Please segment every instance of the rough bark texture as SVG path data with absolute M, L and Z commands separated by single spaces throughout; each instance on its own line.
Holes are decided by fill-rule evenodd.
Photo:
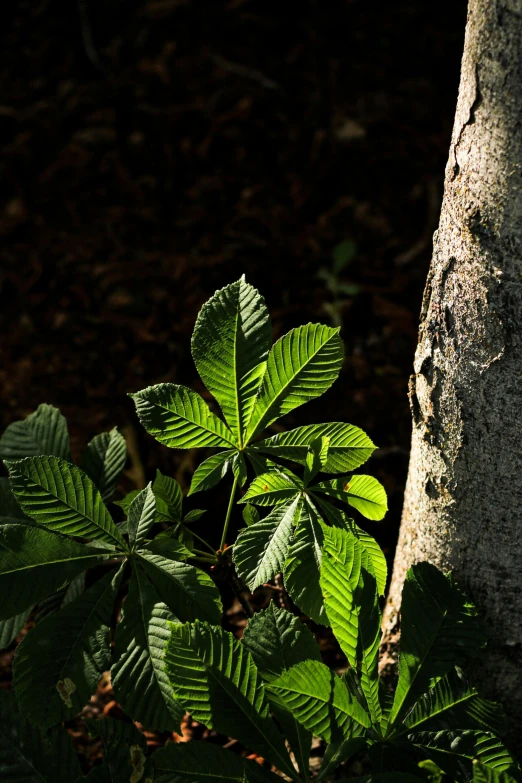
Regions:
M 385 623 L 390 634 L 396 625 L 404 576 L 411 563 L 427 560 L 458 575 L 485 617 L 491 642 L 475 673 L 485 694 L 503 701 L 510 720 L 509 738 L 515 750 L 522 752 L 522 127 L 522 0 L 470 0 L 457 110 L 446 175 L 444 200 L 422 307 L 419 342 L 409 389 L 413 420 L 412 452 L 400 535 Z

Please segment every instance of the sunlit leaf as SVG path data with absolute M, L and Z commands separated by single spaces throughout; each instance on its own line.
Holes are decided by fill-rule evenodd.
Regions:
M 186 387 L 168 383 L 152 386 L 132 395 L 140 421 L 147 431 L 161 443 L 169 447 L 186 449 L 196 447 L 207 447 L 214 446 L 228 448 L 235 446 L 234 436 L 222 421 L 210 411 L 205 401 L 194 391 Z
M 13 492 L 24 512 L 38 523 L 52 530 L 68 535 L 94 539 L 124 548 L 125 543 L 102 500 L 100 493 L 90 478 L 81 469 L 55 456 L 28 457 L 18 462 L 5 462 L 9 470 Z
M 170 625 L 171 634 L 165 654 L 165 665 L 175 696 L 195 720 L 216 731 L 236 738 L 245 745 L 269 760 L 283 772 L 293 778 L 295 773 L 282 738 L 270 716 L 268 703 L 259 673 L 248 651 L 233 635 L 218 627 L 197 622 L 191 625 Z
M 227 473 L 231 467 L 232 462 L 232 458 L 236 452 L 233 450 L 227 449 L 211 456 L 201 463 L 193 474 L 189 494 L 190 495 L 200 491 L 209 489 L 216 485 Z
M 297 497 L 292 503 L 278 506 L 265 518 L 252 524 L 240 532 L 233 549 L 233 558 L 239 575 L 252 591 L 272 578 L 283 569 L 291 537 L 299 499 Z
M 368 519 L 380 520 L 384 517 L 387 510 L 387 499 L 385 489 L 376 478 L 364 475 L 354 475 L 341 477 L 322 482 L 310 488 L 310 491 L 323 493 L 329 496 L 343 501 L 355 508 Z
M 182 515 L 182 505 L 183 497 L 181 487 L 175 479 L 164 475 L 157 469 L 155 479 L 152 487 L 156 500 L 157 517 L 156 521 L 160 522 L 167 521 L 177 522 L 181 521 Z
M 252 503 L 263 506 L 269 506 L 286 503 L 294 499 L 298 494 L 302 488 L 302 484 L 298 478 L 289 471 L 280 470 L 261 474 L 254 479 L 250 485 L 246 493 L 240 501 L 240 503 Z
M 169 635 L 167 622 L 177 620 L 159 597 L 140 568 L 133 568 L 128 595 L 123 605 L 123 614 L 115 633 L 114 661 L 111 671 L 111 678 L 116 697 L 128 715 L 148 729 L 163 731 L 180 731 L 180 722 L 185 712 L 174 698 L 164 669 L 163 654 Z
M 46 404 L 42 404 L 24 420 L 14 422 L 8 426 L 0 438 L 0 458 L 7 460 L 19 460 L 29 456 L 46 455 L 53 455 L 70 461 L 70 448 L 69 437 L 66 420 L 57 408 Z
M 156 499 L 151 483 L 137 495 L 131 504 L 128 513 L 128 523 L 127 527 L 129 538 L 130 547 L 138 547 L 144 542 L 151 527 L 154 523 L 156 514 Z
M 325 473 L 340 473 L 353 471 L 366 462 L 376 448 L 370 438 L 359 428 L 343 422 L 329 422 L 329 423 L 305 425 L 286 432 L 279 433 L 260 442 L 255 443 L 252 447 L 272 456 L 305 464 L 308 447 L 316 439 L 322 437 L 329 437 L 328 457 L 323 467 Z
M 359 703 L 351 697 L 346 687 L 339 677 L 324 664 L 318 661 L 309 660 L 297 664 L 283 674 L 276 680 L 270 683 L 269 689 L 280 697 L 288 709 L 311 732 L 328 742 L 338 737 L 352 737 L 363 733 L 364 729 L 370 727 L 370 719 Z
M 328 625 L 320 583 L 320 574 L 324 533 L 324 524 L 315 511 L 309 504 L 303 502 L 299 508 L 294 537 L 289 546 L 284 569 L 284 579 L 286 588 L 295 604 L 305 613 L 318 623 Z
M 127 450 L 124 438 L 115 427 L 113 430 L 96 435 L 89 443 L 82 459 L 82 467 L 84 471 L 92 480 L 99 490 L 104 502 L 110 501 L 117 486 L 127 458 Z
M 264 372 L 272 335 L 269 313 L 259 292 L 246 282 L 244 277 L 216 292 L 203 306 L 198 316 L 192 339 L 192 352 L 197 369 L 205 385 L 218 401 L 226 419 L 239 444 L 243 443 L 244 435 Z
M 304 403 L 319 396 L 329 389 L 338 376 L 343 360 L 344 352 L 338 329 L 334 329 L 320 324 L 308 324 L 292 330 L 275 343 L 269 353 L 263 380 L 248 427 L 247 440 L 251 440 L 272 422 Z
M 361 554 L 357 539 L 340 528 L 325 528 L 323 532 L 324 536 L 322 551 L 322 558 L 320 578 L 320 585 L 324 601 L 325 610 L 335 636 L 353 669 L 357 665 L 358 612 L 354 606 L 354 594 L 359 581 L 361 570 Z

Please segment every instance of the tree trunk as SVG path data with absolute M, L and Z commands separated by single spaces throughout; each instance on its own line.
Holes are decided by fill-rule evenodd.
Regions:
M 522 173 L 522 0 L 470 0 L 457 110 L 446 174 L 444 200 L 421 312 L 419 340 L 409 392 L 413 419 L 412 449 L 400 535 L 385 621 L 389 633 L 396 625 L 404 576 L 411 563 L 427 560 L 456 573 L 483 614 L 491 641 L 475 673 L 484 693 L 504 703 L 510 722 L 510 737 L 522 745 Z

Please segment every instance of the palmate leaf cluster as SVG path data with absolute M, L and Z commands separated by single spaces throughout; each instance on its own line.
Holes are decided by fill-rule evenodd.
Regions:
M 211 488 L 230 473 L 232 494 L 218 548 L 201 539 L 194 524 L 204 512 L 198 508 L 184 514 L 181 486 L 158 471 L 154 481 L 111 505 L 126 461 L 126 444 L 116 429 L 97 436 L 88 445 L 79 467 L 72 462 L 66 421 L 57 409 L 43 404 L 25 420 L 11 424 L 0 439 L 0 454 L 10 474 L 0 482 L 0 649 L 11 644 L 30 619 L 30 628 L 15 650 L 12 692 L 0 691 L 0 780 L 98 783 L 274 783 L 283 776 L 300 783 L 309 781 L 312 739 L 319 738 L 325 751 L 317 782 L 342 778 L 354 758 L 372 773 L 349 779 L 369 783 L 430 780 L 434 783 L 521 783 L 519 767 L 496 735 L 502 732 L 503 712 L 469 685 L 461 668 L 479 654 L 485 640 L 475 609 L 452 579 L 424 562 L 408 572 L 403 594 L 398 686 L 391 693 L 378 676 L 381 617 L 380 603 L 387 580 L 386 560 L 375 540 L 346 513 L 349 508 L 371 520 L 382 520 L 387 509 L 385 490 L 373 476 L 355 473 L 376 447 L 362 430 L 343 422 L 307 425 L 274 434 L 264 432 L 280 417 L 328 390 L 341 369 L 343 350 L 338 330 L 315 323 L 296 328 L 271 346 L 271 326 L 265 302 L 243 278 L 215 294 L 202 309 L 193 334 L 192 351 L 201 379 L 222 410 L 221 419 L 195 390 L 163 383 L 133 395 L 141 422 L 156 439 L 169 447 L 211 449 L 193 475 L 189 495 Z M 241 639 L 221 627 L 222 604 L 208 566 L 231 565 L 224 543 L 233 547 L 233 564 L 240 580 L 253 592 L 280 574 L 299 615 L 272 603 L 249 619 Z M 88 733 L 101 739 L 105 760 L 84 776 L 64 724 L 80 712 L 109 668 L 115 696 L 130 720 L 86 721 Z M 211 741 L 172 742 L 150 755 L 142 729 L 178 733 L 185 712 L 209 730 L 237 741 L 233 751 Z M 347 662 L 342 676 L 325 665 L 309 620 L 330 627 Z M 228 527 L 238 488 L 244 524 L 235 541 Z
M 129 715 L 147 728 L 178 731 L 183 712 L 166 680 L 162 658 L 168 622 L 185 622 L 201 618 L 219 624 L 222 608 L 218 591 L 209 575 L 186 561 L 194 555 L 168 529 L 153 536 L 150 532 L 159 521 L 182 522 L 182 490 L 174 480 L 158 474 L 155 483 L 133 494 L 127 502 L 127 521 L 117 526 L 105 502 L 112 496 L 126 459 L 126 443 L 116 430 L 96 437 L 88 447 L 82 461 L 83 469 L 71 463 L 65 419 L 52 406 L 41 406 L 33 415 L 8 429 L 0 441 L 1 452 L 19 458 L 31 449 L 39 454 L 5 461 L 10 473 L 10 489 L 2 479 L 2 505 L 9 515 L 0 518 L 0 640 L 4 648 L 16 637 L 30 615 L 35 614 L 35 625 L 17 647 L 14 663 L 13 683 L 19 708 L 27 719 L 45 731 L 78 714 L 93 694 L 103 672 L 110 668 L 115 695 Z M 129 590 L 110 650 L 110 631 L 119 589 L 125 576 Z M 16 450 L 16 435 L 34 428 L 32 435 L 22 439 L 23 450 Z M 84 582 L 86 569 L 90 569 L 87 588 Z
M 193 474 L 189 495 L 212 488 L 231 471 L 235 486 L 244 486 L 248 478 L 247 463 L 255 476 L 241 502 L 247 505 L 245 520 L 250 525 L 239 536 L 234 548 L 234 561 L 239 575 L 252 591 L 282 571 L 287 590 L 300 609 L 321 624 L 327 622 L 319 582 L 322 546 L 325 532 L 329 525 L 339 526 L 352 536 L 366 567 L 373 573 L 382 593 L 386 582 L 386 562 L 376 542 L 331 502 L 341 501 L 371 520 L 382 520 L 388 507 L 383 486 L 372 476 L 353 474 L 370 456 L 376 447 L 361 429 L 343 422 L 308 425 L 260 439 L 265 429 L 279 418 L 327 391 L 340 373 L 344 352 L 339 330 L 319 324 L 308 324 L 292 330 L 271 346 L 272 332 L 268 310 L 261 295 L 242 278 L 216 293 L 201 309 L 192 338 L 192 353 L 201 379 L 220 406 L 224 420 L 212 412 L 205 400 L 192 389 L 173 384 L 159 384 L 132 395 L 142 425 L 160 442 L 172 448 L 210 448 L 221 449 L 204 460 Z M 302 478 L 273 460 L 288 460 L 304 467 Z M 248 506 L 275 507 L 263 520 Z M 334 478 L 319 480 L 319 474 L 334 474 Z

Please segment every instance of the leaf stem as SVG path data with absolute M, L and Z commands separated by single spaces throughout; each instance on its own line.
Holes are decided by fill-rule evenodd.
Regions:
M 192 530 L 190 530 L 190 533 L 203 544 L 205 545 L 211 554 L 215 557 L 215 550 L 200 536 Z
M 199 556 L 194 555 L 189 559 L 210 564 L 216 564 L 217 560 L 215 559 L 209 558 L 211 557 L 206 555 L 204 556 Z
M 194 547 L 192 551 L 196 554 L 202 557 L 208 558 L 209 559 L 213 562 L 214 562 L 218 561 L 214 553 L 210 554 L 206 552 L 205 551 Z
M 238 476 L 235 476 L 232 488 L 228 507 L 225 519 L 221 540 L 220 547 L 220 551 L 223 551 L 226 542 L 226 538 L 229 524 L 234 503 L 236 493 L 238 485 Z

